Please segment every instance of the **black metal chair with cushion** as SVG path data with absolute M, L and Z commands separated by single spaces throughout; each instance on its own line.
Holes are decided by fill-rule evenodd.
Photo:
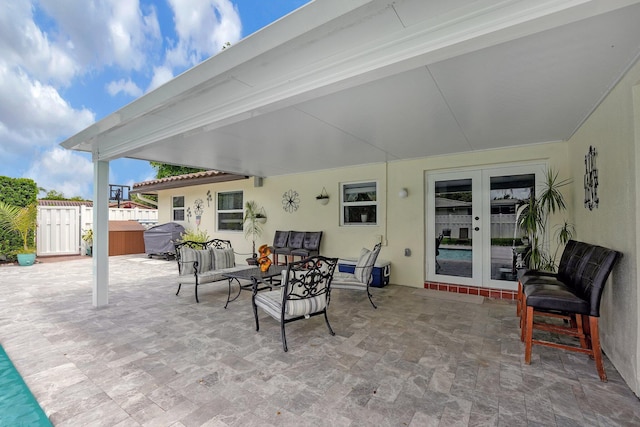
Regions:
M 274 260 L 278 260 L 277 259 L 279 255 L 285 255 L 287 265 L 291 260 L 291 253 L 293 250 L 302 249 L 304 241 L 305 232 L 289 231 L 287 245 L 284 247 L 275 248 L 272 252 L 274 255 Z
M 302 249 L 292 249 L 291 254 L 292 258 L 297 256 L 303 259 L 315 255 L 319 255 L 319 250 L 323 233 L 322 230 L 318 232 L 305 232 L 303 242 Z
M 256 331 L 259 331 L 258 306 L 280 323 L 283 351 L 288 352 L 285 330 L 285 325 L 291 322 L 308 318 L 319 315 L 324 315 L 325 321 L 331 335 L 335 335 L 329 323 L 327 311 L 331 282 L 337 262 L 337 258 L 328 258 L 321 256 L 316 256 L 299 261 L 290 263 L 282 275 L 283 284 L 279 289 L 270 291 L 258 291 L 257 282 L 254 281 L 252 303 L 256 325 Z
M 373 280 L 373 270 L 377 258 L 381 248 L 381 244 L 379 243 L 374 246 L 373 250 L 369 250 L 365 248 L 362 249 L 353 273 L 341 272 L 335 273 L 332 283 L 332 289 L 341 289 L 366 291 L 369 300 L 374 308 L 378 308 L 372 300 L 372 296 L 370 292 L 370 285 Z

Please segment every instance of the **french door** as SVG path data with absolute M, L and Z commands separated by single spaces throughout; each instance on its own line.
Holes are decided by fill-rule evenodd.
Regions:
M 522 234 L 516 224 L 516 210 L 519 204 L 526 202 L 534 191 L 544 172 L 545 164 L 527 164 L 515 166 L 428 173 L 426 177 L 426 257 L 427 280 L 465 285 L 506 289 L 516 289 L 516 276 L 514 266 L 514 249 L 521 245 Z

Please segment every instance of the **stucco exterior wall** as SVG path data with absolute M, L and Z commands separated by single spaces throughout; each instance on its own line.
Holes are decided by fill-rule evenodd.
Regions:
M 463 168 L 478 168 L 534 162 L 548 163 L 557 170 L 567 170 L 567 143 L 561 142 L 448 156 L 426 158 L 284 176 L 264 178 L 262 187 L 255 187 L 252 179 L 161 191 L 159 195 L 159 223 L 169 222 L 171 196 L 185 196 L 185 207 L 192 206 L 196 198 L 205 199 L 205 206 L 201 225 L 211 236 L 231 240 L 238 255 L 237 262 L 243 262 L 251 251 L 251 244 L 241 232 L 216 232 L 215 215 L 215 193 L 219 191 L 243 190 L 245 200 L 252 200 L 265 209 L 268 218 L 263 227 L 263 235 L 255 244 L 272 243 L 275 230 L 324 231 L 321 253 L 328 256 L 345 257 L 356 257 L 362 247 L 371 247 L 377 242 L 378 236 L 382 236 L 383 246 L 379 258 L 391 261 L 391 283 L 418 288 L 423 288 L 426 275 L 425 223 L 426 201 L 425 174 L 429 171 Z M 377 225 L 340 226 L 340 212 L 339 199 L 340 183 L 377 180 L 379 201 Z M 300 194 L 300 205 L 297 211 L 289 213 L 282 209 L 282 194 L 291 189 Z M 327 205 L 320 205 L 315 198 L 325 187 L 331 199 Z M 405 187 L 410 195 L 406 198 L 400 198 L 397 193 Z M 210 207 L 206 204 L 206 193 L 210 190 L 213 197 Z M 192 216 L 191 223 L 182 224 L 187 227 L 196 225 Z M 405 248 L 411 249 L 411 256 L 405 256 Z
M 640 118 L 640 62 L 633 67 L 569 141 L 569 152 L 572 175 L 575 182 L 582 182 L 585 168 L 584 157 L 591 145 L 597 149 L 597 164 L 599 180 L 598 192 L 600 200 L 599 207 L 591 211 L 582 207 L 584 195 L 582 185 L 575 186 L 573 196 L 576 207 L 574 216 L 579 240 L 614 248 L 623 253 L 623 257 L 614 270 L 605 289 L 601 307 L 601 340 L 604 351 L 636 394 L 640 394 L 638 364 L 640 320 L 638 316 L 639 294 L 638 260 L 639 232 L 638 210 L 640 206 L 638 198 L 639 179 L 638 166 L 640 162 L 639 126 Z

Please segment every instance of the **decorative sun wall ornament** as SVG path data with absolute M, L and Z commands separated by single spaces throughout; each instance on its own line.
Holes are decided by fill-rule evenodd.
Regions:
M 596 165 L 596 160 L 597 152 L 594 146 L 590 146 L 588 152 L 585 156 L 585 164 L 584 187 L 585 192 L 584 205 L 585 207 L 592 211 L 595 206 L 597 209 L 599 202 L 599 198 L 597 193 L 598 181 L 598 171 Z
M 283 209 L 287 212 L 292 213 L 298 209 L 300 202 L 299 195 L 297 191 L 291 189 L 284 193 L 283 192 L 282 201 Z

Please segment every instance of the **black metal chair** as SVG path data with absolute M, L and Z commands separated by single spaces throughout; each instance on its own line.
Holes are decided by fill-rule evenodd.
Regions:
M 377 243 L 371 251 L 365 248 L 362 249 L 360 256 L 357 262 L 353 273 L 341 272 L 335 273 L 332 283 L 332 289 L 361 290 L 366 291 L 369 300 L 374 308 L 378 308 L 372 300 L 372 296 L 370 292 L 370 285 L 373 280 L 373 270 L 377 258 L 381 248 L 381 244 Z
M 295 262 L 291 262 L 282 274 L 283 285 L 278 289 L 270 291 L 258 291 L 258 283 L 254 280 L 252 303 L 256 325 L 256 331 L 259 331 L 258 307 L 262 308 L 264 311 L 280 323 L 283 351 L 288 352 L 285 330 L 285 325 L 291 322 L 308 318 L 319 315 L 324 315 L 325 321 L 331 335 L 335 335 L 329 323 L 327 312 L 331 282 L 337 262 L 337 258 L 328 258 L 321 256 L 315 256 Z

